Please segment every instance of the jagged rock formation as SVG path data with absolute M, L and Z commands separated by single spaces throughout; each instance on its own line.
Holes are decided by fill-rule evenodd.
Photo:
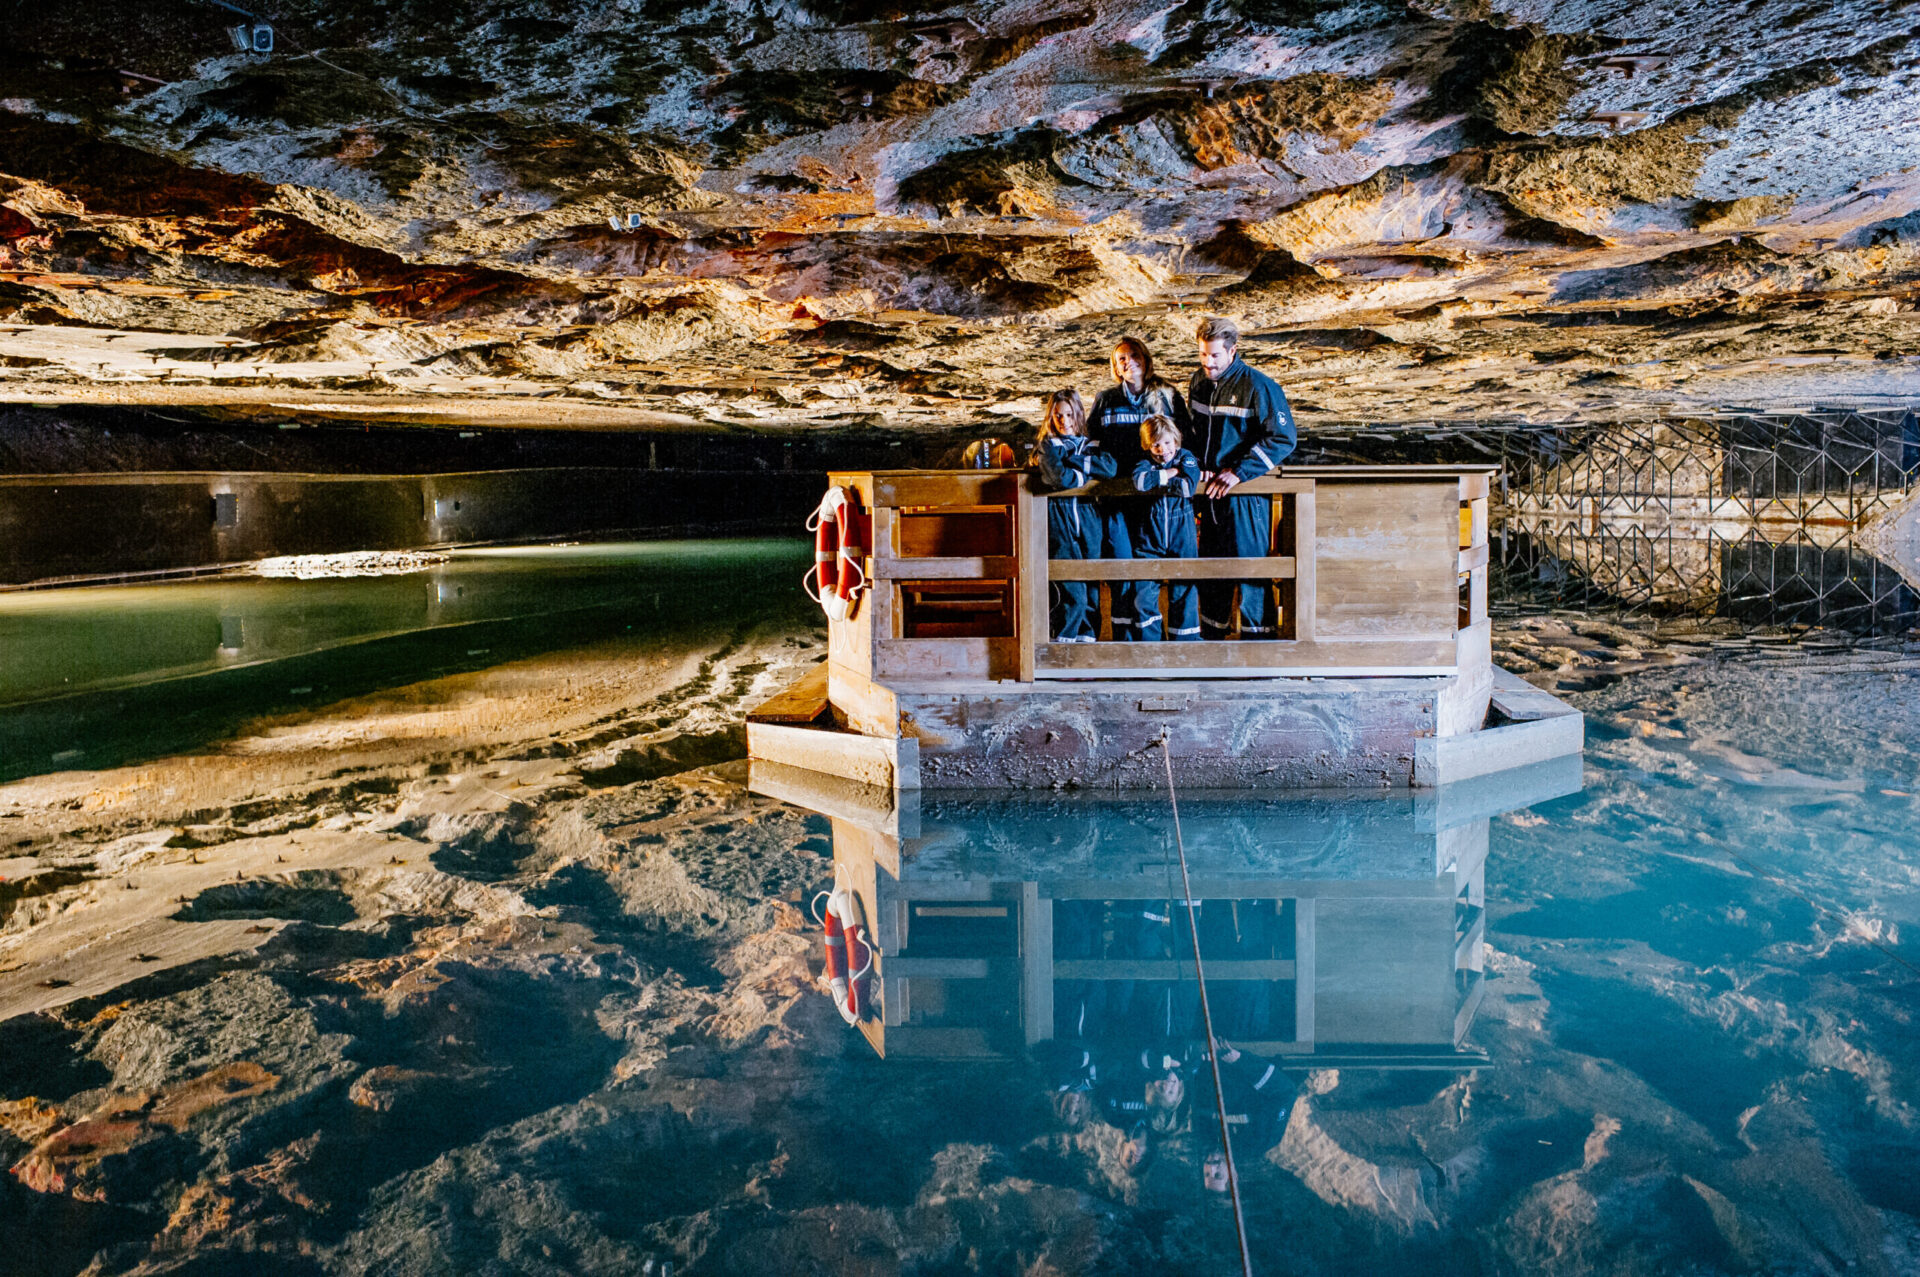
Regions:
M 940 7 L 814 3 L 398 6 L 292 4 L 274 12 L 275 53 L 235 53 L 224 28 L 236 17 L 201 0 L 107 1 L 84 11 L 13 5 L 0 107 L 0 393 L 19 398 L 319 406 L 396 416 L 528 419 L 530 396 L 560 392 L 537 416 L 583 422 L 986 426 L 1028 413 L 1042 387 L 1096 383 L 1112 337 L 1140 331 L 1179 367 L 1195 310 L 1237 315 L 1307 412 L 1386 421 L 1443 416 L 1567 417 L 1661 404 L 1913 392 L 1920 216 L 1920 52 L 1912 3 L 1629 5 L 1497 1 L 1059 0 Z

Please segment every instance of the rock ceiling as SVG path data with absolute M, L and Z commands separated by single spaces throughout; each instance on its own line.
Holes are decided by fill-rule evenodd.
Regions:
M 0 397 L 37 401 L 202 404 L 253 416 L 296 408 L 388 419 L 532 421 L 579 425 L 1023 429 L 1043 387 L 1098 384 L 1111 339 L 1139 332 L 1184 374 L 1196 314 L 1235 315 L 1256 361 L 1281 378 L 1304 415 L 1386 422 L 1442 418 L 1555 420 L 1683 406 L 1920 394 L 1920 3 L 1622 3 L 1597 0 L 1068 0 L 936 8 L 838 3 L 287 2 L 270 10 L 274 52 L 236 53 L 228 28 L 244 19 L 206 0 L 11 1 L 0 94 Z

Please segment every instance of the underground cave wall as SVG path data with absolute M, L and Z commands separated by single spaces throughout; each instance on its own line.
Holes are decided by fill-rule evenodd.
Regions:
M 825 479 L 808 472 L 635 470 L 606 468 L 557 468 L 410 476 L 243 474 L 92 475 L 0 479 L 0 585 L 187 571 L 282 555 L 406 549 L 630 533 L 769 532 L 796 536 Z

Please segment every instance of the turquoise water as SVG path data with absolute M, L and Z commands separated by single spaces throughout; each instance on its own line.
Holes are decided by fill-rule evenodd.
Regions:
M 156 974 L 54 1013 L 0 1021 L 0 1101 L 38 1097 L 83 1117 L 111 1091 L 148 1093 L 241 1058 L 283 1079 L 102 1165 L 99 1202 L 45 1194 L 0 1177 L 0 1271 L 601 1274 L 694 1274 L 1227 1273 L 1238 1269 L 1232 1214 L 1203 1171 L 1216 1140 L 1169 808 L 1161 797 L 926 795 L 911 805 L 759 771 L 734 768 L 537 799 L 469 823 L 400 820 L 390 867 L 199 890 L 190 919 L 295 919 L 268 947 Z M 1734 651 L 1627 674 L 1571 697 L 1589 716 L 1585 760 L 1421 794 L 1182 796 L 1211 1010 L 1242 1054 L 1226 1088 L 1254 1271 L 1263 1274 L 1905 1274 L 1920 1271 L 1920 725 L 1920 650 Z M 122 636 L 66 666 L 91 680 L 76 692 L 14 669 L 0 729 L 42 761 L 67 748 L 131 756 L 215 738 L 245 716 L 596 641 L 656 647 L 763 618 L 805 634 L 816 616 L 795 591 L 804 545 L 582 547 L 458 560 L 448 574 L 306 588 L 277 582 L 0 599 L 4 623 L 49 636 L 89 615 Z M 835 880 L 861 889 L 883 947 L 880 1025 L 849 1029 L 812 979 L 821 939 L 799 910 Z M 428 777 L 393 800 L 430 810 L 441 781 Z M 1149 1106 L 1148 1083 L 1180 1078 L 1179 1102 Z M 237 660 L 221 665 L 225 614 L 239 615 Z M 10 1127 L 0 1150 L 20 1165 L 32 1142 Z
M 1424 797 L 1185 798 L 1182 802 L 1201 940 L 1218 1032 L 1275 1065 L 1279 1099 L 1254 1102 L 1228 1078 L 1255 1272 L 1698 1273 L 1920 1270 L 1920 1035 L 1914 1024 L 1920 985 L 1920 734 L 1910 710 L 1920 662 L 1902 652 L 1778 661 L 1755 654 L 1633 675 L 1584 696 L 1591 740 L 1581 781 L 1539 771 Z M 1202 1165 L 1217 1141 L 1178 881 L 1168 869 L 1171 821 L 1165 802 L 929 797 L 881 825 L 843 799 L 832 802 L 838 877 L 874 893 L 882 946 L 900 972 L 897 1023 L 848 1040 L 882 1088 L 940 1092 L 910 1137 L 927 1159 L 914 1173 L 935 1184 L 957 1148 L 983 1148 L 978 1193 L 1036 1200 L 1045 1185 L 1088 1194 L 1101 1254 L 1062 1271 L 1237 1272 L 1237 1247 L 1224 1199 L 1203 1187 Z M 1024 1251 L 983 1224 L 980 1243 L 1003 1245 L 1004 1272 L 1035 1253 L 1074 1254 L 1063 1222 Z M 1026 1095 L 990 1122 L 971 1110 L 987 1077 L 1017 1078 Z M 1144 1085 L 1172 1071 L 1187 1086 L 1188 1106 L 1162 1118 L 1144 1099 Z M 1141 1120 L 1151 1157 L 1136 1175 L 1115 1150 Z M 1088 1119 L 1058 1105 L 1060 1091 L 1086 1091 Z M 1035 994 L 1036 954 L 1055 965 L 1046 996 Z M 899 829 L 899 867 L 888 867 L 887 829 Z M 805 791 L 776 781 L 767 790 L 804 803 Z M 1024 919 L 1051 913 L 1050 943 Z
M 797 586 L 807 558 L 801 542 L 740 540 L 615 543 L 452 551 L 446 564 L 406 575 L 308 581 L 243 577 L 152 585 L 0 594 L 0 780 L 73 767 L 98 768 L 203 744 L 258 714 L 313 708 L 341 698 L 600 641 L 648 645 L 687 629 L 759 616 L 804 615 Z

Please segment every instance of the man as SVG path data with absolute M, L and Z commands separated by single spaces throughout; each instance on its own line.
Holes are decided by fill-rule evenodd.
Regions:
M 1202 557 L 1257 557 L 1270 553 L 1272 509 L 1270 496 L 1230 496 L 1238 484 L 1270 473 L 1295 448 L 1297 432 L 1288 401 L 1274 380 L 1248 367 L 1237 355 L 1238 328 L 1231 320 L 1204 320 L 1197 329 L 1200 367 L 1191 378 L 1188 403 L 1194 429 L 1188 442 L 1200 463 L 1204 485 L 1199 507 L 1199 549 Z M 1275 639 L 1277 635 L 1269 581 L 1208 582 L 1200 584 L 1200 618 L 1204 638 L 1226 638 L 1233 625 L 1233 593 L 1238 590 L 1241 639 Z

